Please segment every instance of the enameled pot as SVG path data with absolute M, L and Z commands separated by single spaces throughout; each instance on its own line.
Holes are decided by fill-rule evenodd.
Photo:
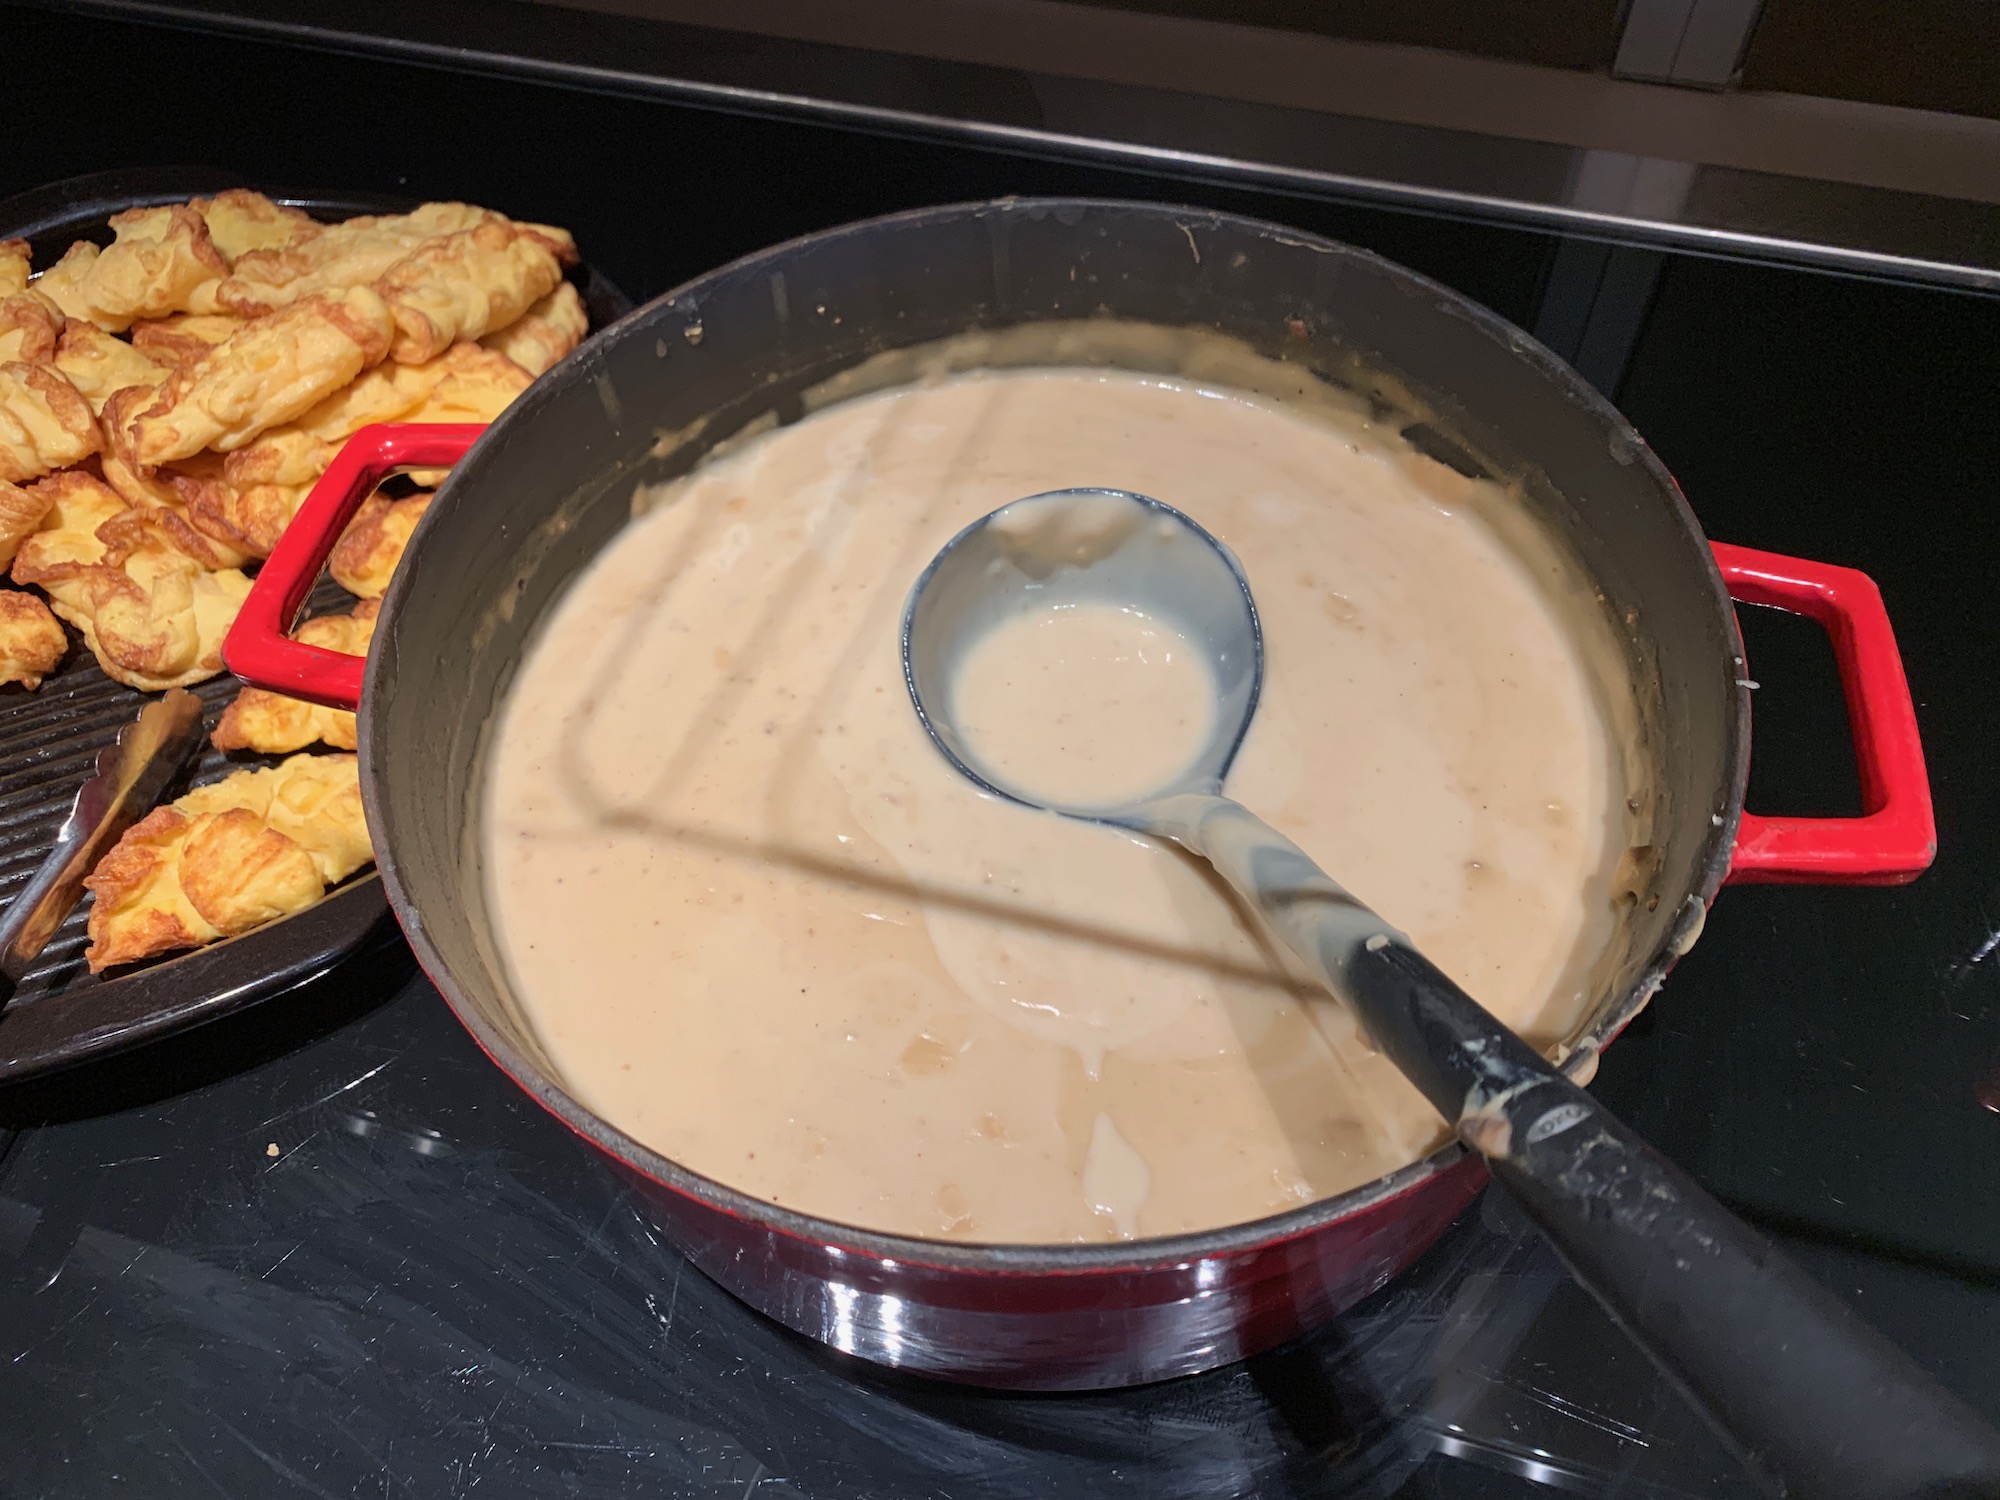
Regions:
M 1901 882 L 1930 863 L 1935 836 L 1911 701 L 1879 594 L 1864 574 L 1707 543 L 1668 473 L 1610 405 L 1534 340 L 1468 299 L 1370 254 L 1271 224 L 1184 208 L 1106 201 L 1011 200 L 906 213 L 805 237 L 706 274 L 601 331 L 487 428 L 376 427 L 351 440 L 266 565 L 227 643 L 231 669 L 258 685 L 362 711 L 360 776 L 388 895 L 425 969 L 479 1044 L 522 1088 L 629 1174 L 669 1238 L 703 1271 L 768 1316 L 849 1353 L 914 1371 L 1008 1388 L 1079 1389 L 1151 1381 L 1232 1361 L 1301 1333 L 1381 1286 L 1412 1262 L 1481 1191 L 1481 1167 L 1456 1145 L 1358 1190 L 1255 1223 L 1165 1240 L 1055 1247 L 961 1245 L 870 1233 L 781 1209 L 686 1170 L 600 1120 L 569 1096 L 523 1022 L 489 934 L 475 823 L 484 734 L 538 623 L 566 585 L 628 519 L 634 484 L 674 477 L 751 420 L 796 420 L 805 391 L 876 356 L 981 329 L 1108 317 L 1219 331 L 1327 381 L 1360 389 L 1388 421 L 1413 397 L 1410 440 L 1463 470 L 1507 480 L 1597 588 L 1638 690 L 1634 749 L 1645 768 L 1647 842 L 1632 853 L 1629 902 L 1587 1018 L 1566 1049 L 1567 1066 L 1581 1076 L 1691 943 L 1724 880 Z M 1848 698 L 1867 813 L 1858 819 L 1773 819 L 1745 814 L 1750 690 L 1731 598 L 1808 613 L 1831 632 Z M 375 481 L 396 467 L 454 464 L 394 576 L 367 664 L 284 639 L 332 541 Z

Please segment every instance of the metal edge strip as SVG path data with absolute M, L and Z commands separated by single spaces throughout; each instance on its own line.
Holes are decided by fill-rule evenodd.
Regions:
M 400 60 L 450 70 L 537 81 L 622 96 L 676 101 L 750 115 L 831 122 L 882 134 L 957 141 L 1167 174 L 1273 187 L 1304 194 L 1674 251 L 1983 292 L 2000 292 L 2000 253 L 1990 263 L 1893 251 L 1706 222 L 1605 211 L 1554 200 L 1157 144 L 1123 135 L 1087 134 L 688 75 L 656 73 L 509 50 L 452 44 L 338 24 L 321 8 L 315 21 L 293 20 L 223 5 L 143 0 L 25 0 L 38 8 L 277 42 L 315 50 Z M 1104 98 L 1143 96 L 1228 110 L 1245 120 L 1271 117 L 1272 107 L 1062 79 L 1065 89 L 1088 88 Z M 795 66 L 801 53 L 850 51 L 729 33 L 748 50 L 783 48 Z M 1416 142 L 1434 142 L 1460 133 L 1358 121 Z M 1462 140 L 1582 158 L 1586 153 L 1488 137 L 1460 136 Z M 1887 194 L 1911 205 L 1940 201 L 1912 194 Z M 1812 183 L 1818 191 L 1840 193 L 1839 185 Z M 1770 177 L 1772 185 L 1800 183 L 1799 179 Z M 1854 189 L 1848 193 L 1882 195 L 1880 189 Z

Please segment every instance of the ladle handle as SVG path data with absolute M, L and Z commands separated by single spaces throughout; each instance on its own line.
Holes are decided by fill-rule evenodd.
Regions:
M 1782 1258 L 1772 1246 L 1510 1031 L 1294 845 L 1238 805 L 1220 797 L 1187 796 L 1151 805 L 1143 826 L 1207 858 L 1335 995 L 1351 1005 L 1374 1042 L 1423 1093 L 1523 1206 L 1582 1284 L 1783 1493 L 1848 1500 L 1928 1500 L 1945 1496 L 2000 1496 L 2000 1436 L 1829 1293 Z

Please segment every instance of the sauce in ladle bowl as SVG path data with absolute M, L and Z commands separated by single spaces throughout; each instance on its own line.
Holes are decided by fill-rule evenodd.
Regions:
M 962 530 L 943 548 L 912 589 L 902 632 L 906 684 L 926 729 L 953 764 L 984 788 L 1033 806 L 1131 826 L 1119 810 L 1173 791 L 1217 792 L 1254 713 L 1262 682 L 1262 639 L 1248 581 L 1221 543 L 1183 514 L 1151 498 L 1116 490 L 1081 488 L 1048 492 L 1003 507 Z

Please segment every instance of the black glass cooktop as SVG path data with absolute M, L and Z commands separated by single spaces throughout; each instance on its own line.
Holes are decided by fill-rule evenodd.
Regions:
M 1497 1199 L 1488 1197 L 1410 1274 L 1313 1339 L 1231 1369 L 1138 1391 L 1085 1397 L 1000 1397 L 883 1375 L 794 1337 L 734 1303 L 657 1242 L 619 1184 L 485 1062 L 396 945 L 285 999 L 153 1049 L 0 1094 L 0 1495 L 309 1495 L 1221 1496 L 1737 1495 L 1752 1483 Z M 1739 889 L 1724 894 L 1700 945 L 1605 1060 L 1597 1091 L 1975 1406 L 2000 1419 L 2000 806 L 1989 747 L 2000 742 L 2000 635 L 1985 586 L 2000 544 L 1993 393 L 2000 388 L 2000 301 L 1716 261 L 1668 259 L 1617 393 L 1717 538 L 1863 567 L 1879 580 L 1901 637 L 1933 776 L 1942 844 L 1936 870 L 1905 890 Z M 110 167 L 204 161 L 264 181 L 469 198 L 572 227 L 597 265 L 640 297 L 767 241 L 890 208 L 1016 191 L 1173 197 L 1288 220 L 1400 258 L 1534 327 L 1559 257 L 1545 236 L 1157 177 L 740 117 L 3 8 L 15 118 L 0 193 Z M 1745 611 L 1757 702 L 1753 810 L 1851 814 L 1859 797 L 1830 650 L 1811 625 Z M 78 77 L 117 78 L 118 110 L 79 107 Z

